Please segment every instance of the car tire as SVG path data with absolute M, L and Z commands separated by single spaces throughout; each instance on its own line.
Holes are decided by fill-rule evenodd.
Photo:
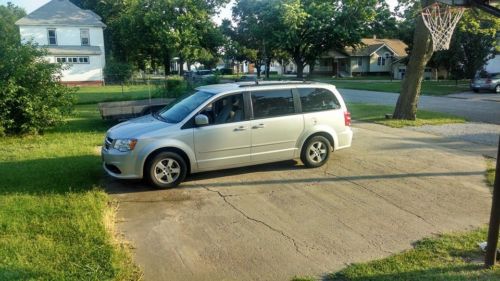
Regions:
M 474 94 L 475 93 L 478 93 L 480 91 L 477 89 L 473 89 Z
M 328 160 L 330 155 L 331 149 L 331 145 L 329 141 L 325 137 L 321 136 L 314 136 L 307 140 L 302 149 L 301 154 L 301 159 L 304 164 L 307 168 L 314 168 L 319 167 L 325 164 Z
M 495 93 L 500 94 L 500 84 L 498 85 L 496 85 L 495 90 L 494 88 Z
M 178 153 L 172 152 L 166 151 L 168 152 L 161 152 L 156 155 L 147 163 L 145 173 L 147 179 L 154 187 L 162 189 L 167 188 L 172 188 L 178 186 L 185 178 L 187 174 L 187 165 L 185 160 Z

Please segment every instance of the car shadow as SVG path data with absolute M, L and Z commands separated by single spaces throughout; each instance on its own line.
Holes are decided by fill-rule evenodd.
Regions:
M 224 177 L 242 175 L 260 172 L 267 172 L 292 171 L 306 168 L 299 162 L 294 160 L 288 160 L 277 162 L 250 166 L 205 172 L 188 175 L 180 187 L 169 189 L 179 189 L 199 187 L 196 183 L 198 181 L 212 179 L 216 179 Z M 105 189 L 108 194 L 117 194 L 134 193 L 156 191 L 162 190 L 154 187 L 144 180 L 137 179 L 135 180 L 124 180 L 116 179 L 106 175 L 102 182 Z

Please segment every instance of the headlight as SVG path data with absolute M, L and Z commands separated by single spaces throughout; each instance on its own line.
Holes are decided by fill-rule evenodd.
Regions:
M 116 139 L 114 143 L 113 148 L 118 150 L 122 152 L 130 151 L 134 149 L 136 144 L 137 144 L 137 139 Z

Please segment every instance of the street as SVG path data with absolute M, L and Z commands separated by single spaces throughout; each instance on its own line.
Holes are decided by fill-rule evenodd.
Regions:
M 431 111 L 441 112 L 465 117 L 470 121 L 482 122 L 500 124 L 500 102 L 492 100 L 487 100 L 469 99 L 446 97 L 428 96 L 421 96 L 419 101 L 418 108 L 421 109 Z M 395 93 L 369 91 L 345 89 L 339 89 L 339 91 L 347 102 L 358 103 L 365 103 L 389 105 L 395 105 L 399 94 Z M 490 94 L 494 100 L 496 98 L 497 94 Z

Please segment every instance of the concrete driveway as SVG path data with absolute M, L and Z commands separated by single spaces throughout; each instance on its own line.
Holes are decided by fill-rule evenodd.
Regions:
M 382 258 L 412 247 L 412 241 L 445 232 L 470 229 L 487 223 L 491 196 L 484 182 L 485 161 L 482 151 L 495 148 L 456 141 L 452 141 L 428 134 L 402 129 L 393 129 L 373 124 L 357 123 L 353 148 L 336 152 L 326 166 L 316 169 L 304 169 L 301 163 L 293 161 L 194 175 L 181 188 L 168 190 L 154 190 L 139 183 L 107 179 L 108 190 L 119 203 L 118 229 L 134 247 L 134 259 L 144 270 L 145 280 L 289 280 L 294 276 L 310 275 L 319 277 L 342 268 L 350 263 Z

